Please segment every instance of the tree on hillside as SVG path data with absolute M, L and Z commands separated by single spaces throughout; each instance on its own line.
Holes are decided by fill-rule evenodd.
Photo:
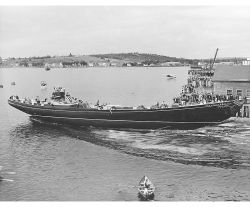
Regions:
M 25 61 L 21 61 L 19 65 L 24 67 L 28 67 L 28 62 L 24 60 Z
M 83 61 L 63 61 L 62 63 L 63 67 L 76 67 L 83 66 L 87 66 L 87 62 L 86 62 L 82 60 Z
M 44 62 L 33 62 L 32 65 L 34 67 L 44 67 L 45 66 Z
M 83 61 L 81 61 L 79 62 L 81 66 L 87 66 L 88 65 L 87 62 Z

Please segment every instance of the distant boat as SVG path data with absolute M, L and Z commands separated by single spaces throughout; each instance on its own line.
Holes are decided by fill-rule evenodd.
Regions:
M 168 74 L 168 75 L 165 76 L 169 79 L 175 79 L 176 77 L 177 76 L 173 76 Z
M 0 181 L 4 180 L 3 179 L 3 178 L 0 174 Z M 0 172 L 2 170 L 2 166 L 0 166 Z
M 148 177 L 144 175 L 142 179 L 140 180 L 138 188 L 139 193 L 139 197 L 145 200 L 150 200 L 154 198 L 154 194 L 155 188 L 153 184 L 148 178 Z
M 11 85 L 16 85 L 16 83 L 15 82 L 11 82 Z
M 46 89 L 47 87 L 47 83 L 43 81 L 42 80 L 40 86 L 41 84 L 41 89 Z
M 3 85 L 0 85 L 0 88 L 3 88 Z
M 47 70 L 48 72 L 51 68 L 47 65 L 45 67 L 46 72 Z

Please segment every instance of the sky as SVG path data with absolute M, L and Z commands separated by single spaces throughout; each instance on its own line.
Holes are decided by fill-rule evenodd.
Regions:
M 148 53 L 187 58 L 210 58 L 214 56 L 216 48 L 219 48 L 218 57 L 250 57 L 250 6 L 0 6 L 0 57 L 4 58 L 13 57 L 25 57 L 51 55 L 67 55 L 71 53 L 75 55 L 102 54 L 109 53 L 132 52 Z

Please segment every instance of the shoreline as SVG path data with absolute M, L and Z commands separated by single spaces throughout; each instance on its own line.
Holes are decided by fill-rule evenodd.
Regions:
M 148 67 L 153 68 L 166 68 L 164 67 L 170 68 L 175 67 L 173 68 L 186 67 L 190 67 L 190 65 L 181 65 L 179 66 L 93 66 L 77 67 L 73 67 L 75 66 L 69 67 L 52 67 L 49 69 L 62 69 L 67 68 L 65 69 L 69 68 L 71 69 L 75 68 L 77 69 L 94 68 L 150 68 Z M 45 67 L 38 67 L 30 66 L 32 67 L 16 66 L 0 66 L 0 69 L 17 68 L 19 69 L 20 68 L 30 68 L 45 69 Z

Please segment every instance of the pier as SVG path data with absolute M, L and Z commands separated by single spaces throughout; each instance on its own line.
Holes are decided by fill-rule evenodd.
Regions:
M 244 103 L 242 107 L 238 113 L 237 112 L 236 117 L 249 118 L 250 118 L 250 99 L 246 99 L 246 103 Z

